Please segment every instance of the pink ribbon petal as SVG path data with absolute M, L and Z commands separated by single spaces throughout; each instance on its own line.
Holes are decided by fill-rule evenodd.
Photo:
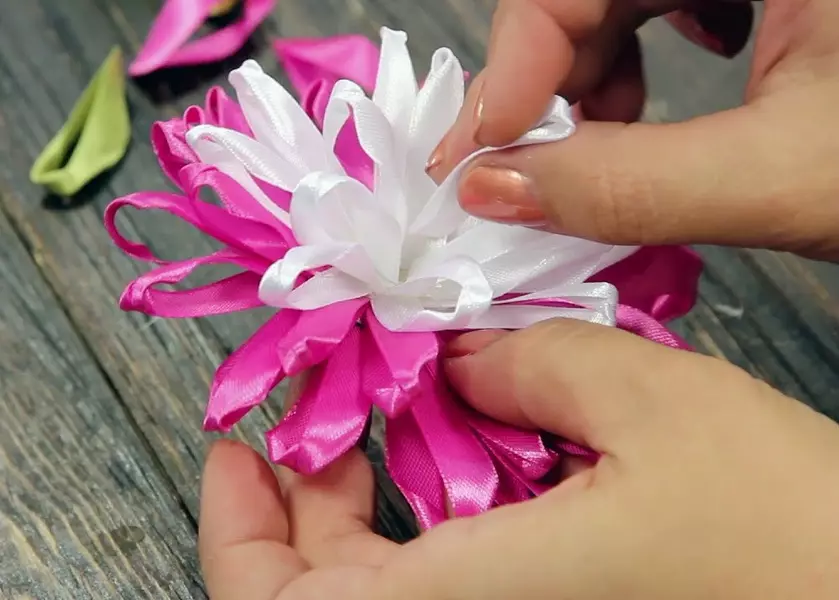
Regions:
M 200 160 L 186 141 L 185 137 L 188 126 L 184 119 L 174 118 L 161 122 L 155 122 L 151 129 L 151 144 L 161 169 L 173 183 L 180 188 L 179 173 L 184 166 L 195 163 Z M 192 111 L 193 118 L 203 118 L 203 112 L 199 115 L 200 107 L 190 107 L 197 110 Z
M 183 167 L 200 162 L 198 157 L 186 141 L 186 132 L 192 127 L 202 124 L 210 124 L 232 129 L 251 136 L 251 131 L 241 109 L 237 103 L 229 98 L 221 87 L 215 85 L 207 93 L 204 108 L 197 106 L 191 106 L 186 109 L 182 118 L 176 118 L 153 123 L 151 130 L 151 141 L 154 152 L 163 171 L 176 186 L 181 187 L 180 172 Z
M 393 481 L 411 507 L 421 527 L 426 530 L 446 520 L 447 516 L 446 511 L 445 488 L 434 458 L 412 412 L 408 412 L 388 421 L 385 429 L 386 439 L 386 468 Z
M 365 428 L 371 407 L 360 392 L 360 376 L 361 358 L 360 343 L 361 331 L 353 326 L 328 361 L 313 368 L 308 378 L 303 393 L 279 425 L 266 434 L 269 458 L 274 462 L 282 464 L 304 475 L 317 473 L 357 444 Z
M 185 221 L 199 230 L 239 249 L 245 254 L 253 253 L 248 267 L 262 273 L 287 250 L 287 244 L 275 230 L 259 222 L 236 217 L 220 207 L 203 202 L 194 197 L 190 198 L 178 194 L 163 192 L 137 192 L 114 200 L 107 206 L 104 216 L 105 227 L 116 245 L 129 256 L 142 260 L 166 264 L 170 262 L 159 258 L 145 245 L 128 240 L 119 231 L 116 225 L 116 216 L 120 209 L 127 206 L 142 210 L 152 209 L 165 211 Z
M 172 318 L 202 317 L 227 313 L 259 307 L 263 305 L 258 296 L 260 276 L 252 272 L 241 273 L 210 284 L 186 290 L 160 290 L 155 287 L 161 284 L 177 284 L 193 273 L 198 267 L 216 264 L 233 264 L 239 266 L 248 262 L 228 248 L 207 256 L 166 264 L 142 275 L 128 285 L 120 299 L 119 305 L 122 310 L 139 312 L 154 316 Z
M 505 459 L 525 478 L 529 480 L 537 480 L 543 478 L 557 465 L 558 457 L 555 453 L 547 448 L 539 432 L 517 428 L 489 419 L 477 413 L 472 413 L 469 419 L 470 425 L 479 435 L 482 442 L 496 455 Z
M 369 92 L 373 90 L 376 81 L 379 59 L 379 47 L 365 36 L 359 35 L 343 35 L 324 38 L 287 38 L 276 41 L 274 47 L 280 61 L 283 65 L 290 81 L 301 97 L 305 96 L 313 85 L 320 85 L 324 80 L 327 84 L 327 95 L 338 80 L 345 79 L 353 81 Z
M 359 298 L 329 305 L 315 310 L 302 312 L 298 321 L 285 337 L 278 342 L 276 351 L 287 374 L 291 377 L 319 364 L 330 357 L 348 335 L 357 329 L 357 320 L 367 302 L 367 298 Z
M 551 445 L 556 451 L 566 455 L 582 458 L 589 461 L 589 462 L 596 463 L 600 455 L 595 451 L 570 441 L 559 438 L 556 438 Z
M 286 377 L 275 350 L 277 340 L 282 338 L 296 322 L 299 312 L 292 310 L 281 310 L 261 327 L 223 362 L 217 370 L 214 377 L 204 422 L 204 429 L 208 431 L 227 431 L 252 409 L 266 399 L 269 393 Z
M 205 98 L 206 123 L 219 126 L 239 132 L 253 138 L 252 131 L 239 104 L 228 96 L 224 89 L 219 86 L 213 86 L 208 91 Z
M 470 424 L 494 460 L 500 481 L 496 502 L 500 504 L 522 501 L 550 490 L 550 485 L 539 481 L 548 475 L 559 463 L 559 455 L 547 448 L 540 433 L 517 428 L 491 420 L 474 412 L 470 417 Z
M 289 247 L 298 245 L 290 228 L 278 220 L 249 193 L 231 177 L 212 167 L 199 163 L 184 167 L 179 175 L 188 195 L 192 208 L 201 220 L 205 233 L 229 244 L 241 247 L 273 261 L 278 260 L 284 256 Z M 225 210 L 201 200 L 200 193 L 202 187 L 208 187 L 216 194 Z
M 380 410 L 388 417 L 392 418 L 402 413 L 415 400 L 422 394 L 423 390 L 419 376 L 429 363 L 436 361 L 440 350 L 440 345 L 437 334 L 432 332 L 405 332 L 395 333 L 388 330 L 379 322 L 372 311 L 368 311 L 365 320 L 370 339 L 374 342 L 375 348 L 371 348 L 367 355 L 368 359 L 373 359 L 377 355 L 382 357 L 386 374 L 385 382 L 371 377 L 367 390 Z
M 698 283 L 703 267 L 702 259 L 689 248 L 682 246 L 643 247 L 632 255 L 597 274 L 592 280 L 609 282 L 617 287 L 621 304 L 633 307 L 649 315 L 657 321 L 665 322 L 684 315 L 691 310 L 696 300 Z
M 658 321 L 646 313 L 634 307 L 620 304 L 617 309 L 617 326 L 621 329 L 625 330 L 655 342 L 678 349 L 692 350 L 689 344 Z
M 433 362 L 422 374 L 425 393 L 422 400 L 412 404 L 411 410 L 444 482 L 448 499 L 454 515 L 459 517 L 476 515 L 489 509 L 493 504 L 499 485 L 499 479 L 492 459 L 470 429 L 463 409 L 456 404 L 442 381 L 438 380 L 437 365 Z
M 230 56 L 241 48 L 260 23 L 270 15 L 277 0 L 243 0 L 242 15 L 238 20 L 223 28 L 191 42 L 189 40 L 212 13 L 220 0 L 167 0 L 156 18 L 141 49 L 127 71 L 132 76 L 141 76 L 164 67 L 193 65 L 214 62 Z

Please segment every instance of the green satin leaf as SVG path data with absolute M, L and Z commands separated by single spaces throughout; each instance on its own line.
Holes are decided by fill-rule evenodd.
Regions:
M 35 161 L 30 172 L 30 178 L 32 182 L 46 187 L 55 193 L 64 196 L 72 196 L 99 174 L 112 167 L 125 155 L 131 134 L 122 52 L 119 47 L 114 47 L 97 71 L 90 83 L 76 103 L 63 127 L 47 145 Z

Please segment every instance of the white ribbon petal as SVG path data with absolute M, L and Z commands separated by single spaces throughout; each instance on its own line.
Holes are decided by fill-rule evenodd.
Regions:
M 493 295 L 491 287 L 484 277 L 478 264 L 468 259 L 459 258 L 425 271 L 412 272 L 406 283 L 390 288 L 384 294 L 375 294 L 372 298 L 372 309 L 382 324 L 391 331 L 433 331 L 465 328 L 470 321 L 490 307 Z
M 429 73 L 417 95 L 409 130 L 412 150 L 422 154 L 421 160 L 425 161 L 444 135 L 453 126 L 464 101 L 464 72 L 458 60 L 448 48 L 441 48 L 433 54 Z
M 211 142 L 224 148 L 229 154 L 234 159 L 253 175 L 284 190 L 292 191 L 307 172 L 301 166 L 289 162 L 264 145 L 254 139 L 236 131 L 212 125 L 203 124 L 192 128 L 187 134 L 187 141 L 205 163 L 204 155 L 209 159 L 216 158 L 221 155 L 200 154 L 202 149 L 208 147 L 201 142 Z
M 608 326 L 614 326 L 614 318 L 609 318 L 599 311 L 584 308 L 540 306 L 500 305 L 493 306 L 486 312 L 475 317 L 469 324 L 468 329 L 476 330 L 481 329 L 496 329 L 515 330 L 527 328 L 540 322 L 552 319 L 561 318 L 575 319 Z
M 520 293 L 532 292 L 562 284 L 580 283 L 590 278 L 601 271 L 637 252 L 639 248 L 632 246 L 613 246 L 604 253 L 596 260 L 595 256 L 590 255 L 581 260 L 576 260 L 576 265 L 570 264 L 563 264 L 553 269 L 544 271 L 539 275 L 523 283 L 510 291 Z
M 469 329 L 518 329 L 525 328 L 544 320 L 555 318 L 571 318 L 614 327 L 616 319 L 617 290 L 609 283 L 587 283 L 574 285 L 561 285 L 535 293 L 495 302 L 489 310 L 476 316 L 469 324 Z M 565 302 L 576 305 L 567 307 L 526 304 L 537 300 L 552 300 Z
M 404 147 L 401 151 L 397 147 L 392 126 L 379 107 L 365 95 L 364 91 L 356 84 L 348 81 L 339 81 L 335 86 L 326 109 L 324 121 L 324 138 L 329 147 L 333 149 L 338 135 L 352 113 L 360 145 L 376 166 L 374 193 L 381 206 L 394 217 L 404 230 L 407 217 L 402 180 L 404 165 L 399 159 L 400 152 L 404 157 Z
M 321 133 L 293 96 L 275 80 L 264 73 L 260 66 L 254 60 L 247 60 L 240 68 L 230 73 L 229 80 L 236 91 L 239 102 L 247 120 L 257 140 L 272 149 L 287 162 L 295 166 L 299 172 L 304 173 L 314 170 L 324 170 L 338 163 L 327 159 L 327 151 Z
M 409 220 L 413 219 L 436 190 L 437 185 L 428 175 L 423 167 L 434 149 L 454 123 L 464 101 L 464 72 L 459 62 L 449 49 L 444 48 L 436 51 L 432 58 L 430 71 L 418 94 L 411 118 L 409 130 L 409 146 L 406 161 L 405 180 L 404 187 L 407 198 Z
M 362 246 L 372 262 L 383 278 L 395 282 L 399 280 L 400 253 L 402 232 L 397 222 L 380 207 L 370 191 L 361 183 L 349 177 L 322 172 L 315 172 L 304 178 L 292 196 L 291 211 L 292 225 L 298 240 L 303 244 L 317 244 L 333 242 L 356 244 Z
M 365 283 L 335 269 L 331 269 L 319 273 L 290 292 L 285 300 L 285 306 L 299 310 L 312 310 L 336 303 L 367 296 L 370 292 L 369 286 Z
M 571 108 L 567 101 L 560 97 L 555 97 L 541 125 L 526 134 L 514 143 L 502 148 L 484 148 L 472 154 L 458 165 L 440 186 L 410 226 L 409 233 L 431 237 L 446 237 L 456 230 L 467 220 L 468 216 L 459 206 L 456 195 L 458 181 L 465 166 L 476 157 L 487 152 L 524 145 L 554 142 L 567 138 L 574 132 L 575 128 L 571 115 Z
M 417 83 L 411 58 L 407 48 L 407 35 L 401 31 L 396 31 L 383 27 L 380 32 L 382 42 L 376 82 L 372 100 L 381 110 L 392 126 L 398 140 L 403 143 L 407 141 L 408 130 L 417 97 Z
M 290 226 L 290 218 L 288 213 L 277 205 L 265 194 L 239 159 L 230 149 L 218 143 L 214 139 L 201 137 L 200 131 L 196 134 L 191 133 L 200 127 L 196 127 L 187 134 L 187 139 L 190 145 L 202 162 L 214 166 L 232 178 L 257 200 L 264 208 L 285 225 Z
M 336 244 L 320 246 L 301 246 L 290 249 L 282 260 L 277 261 L 263 274 L 259 288 L 259 298 L 266 304 L 277 307 L 289 307 L 288 299 L 295 287 L 299 278 L 304 272 L 325 266 L 331 266 L 364 285 L 365 294 L 380 286 L 378 274 L 364 251 L 358 245 Z M 302 292 L 296 295 L 297 301 L 306 303 Z M 305 283 L 298 288 L 304 289 Z

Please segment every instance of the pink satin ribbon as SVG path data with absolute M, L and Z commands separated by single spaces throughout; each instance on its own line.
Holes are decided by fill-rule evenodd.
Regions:
M 129 67 L 128 72 L 131 76 L 141 76 L 166 67 L 194 65 L 214 62 L 230 56 L 243 47 L 249 37 L 256 29 L 273 11 L 276 0 L 241 0 L 243 5 L 241 17 L 229 25 L 192 41 L 190 39 L 210 16 L 221 0 L 166 0 L 154 22 L 140 51 Z
M 477 514 L 497 505 L 525 500 L 549 489 L 561 456 L 574 455 L 594 461 L 598 455 L 590 449 L 534 431 L 525 431 L 481 416 L 455 397 L 440 375 L 440 349 L 451 334 L 390 332 L 377 321 L 364 298 L 309 311 L 281 310 L 224 361 L 215 374 L 204 424 L 205 429 L 227 431 L 286 377 L 308 371 L 307 387 L 290 412 L 266 437 L 270 458 L 305 474 L 317 472 L 358 443 L 374 405 L 386 416 L 386 466 L 425 529 L 449 517 Z M 120 301 L 122 308 L 162 317 L 195 317 L 260 307 L 256 291 L 262 272 L 296 243 L 292 232 L 280 223 L 231 178 L 201 163 L 183 139 L 187 128 L 198 123 L 218 124 L 251 134 L 239 106 L 216 87 L 208 95 L 204 106 L 188 108 L 183 118 L 154 124 L 151 140 L 161 167 L 181 193 L 141 192 L 115 200 L 105 211 L 105 224 L 116 245 L 132 257 L 158 265 L 128 285 Z M 617 311 L 618 327 L 675 348 L 688 346 L 661 323 L 685 314 L 693 305 L 702 264 L 696 253 L 681 247 L 649 247 L 600 273 L 595 279 L 615 284 L 622 302 Z M 368 88 L 375 77 L 376 51 L 366 39 L 347 36 L 321 40 L 286 40 L 277 46 L 312 118 L 321 120 L 324 101 L 338 77 L 359 75 Z M 173 261 L 158 259 L 146 245 L 126 239 L 116 227 L 116 213 L 124 207 L 167 211 L 222 243 L 222 248 L 209 256 Z M 361 181 L 371 182 L 372 164 L 361 150 L 350 123 L 338 144 L 338 157 Z M 242 272 L 198 288 L 173 290 L 158 287 L 179 283 L 201 266 L 221 263 L 233 265 Z M 289 193 L 264 184 L 263 191 L 279 206 L 288 207 Z M 205 203 L 198 192 L 208 186 L 220 198 L 220 205 Z

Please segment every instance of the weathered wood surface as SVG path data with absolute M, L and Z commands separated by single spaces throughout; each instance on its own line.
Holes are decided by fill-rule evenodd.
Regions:
M 125 284 L 145 268 L 115 252 L 101 226 L 101 211 L 111 198 L 139 189 L 166 189 L 147 140 L 150 123 L 200 101 L 206 88 L 248 55 L 255 55 L 270 72 L 282 76 L 269 45 L 273 37 L 363 33 L 375 38 L 381 24 L 407 29 L 416 55 L 426 64 L 435 47 L 450 45 L 472 72 L 480 66 L 493 0 L 283 0 L 247 49 L 223 64 L 150 76 L 130 87 L 134 141 L 124 162 L 66 206 L 27 181 L 31 162 L 61 122 L 112 44 L 120 44 L 130 56 L 136 50 L 159 4 L 153 0 L 4 0 L 0 18 L 0 405 L 4 410 L 0 433 L 0 598 L 206 598 L 197 569 L 195 543 L 200 468 L 208 441 L 199 428 L 208 385 L 214 366 L 264 319 L 261 311 L 196 321 L 164 321 L 120 313 L 114 302 Z M 698 307 L 679 327 L 701 351 L 726 357 L 839 420 L 839 272 L 835 267 L 762 252 L 702 249 L 709 263 Z M 651 97 L 647 112 L 652 119 L 678 119 L 737 103 L 747 70 L 747 60 L 725 61 L 692 49 L 661 25 L 644 29 Z M 197 233 L 164 216 L 131 214 L 122 220 L 122 229 L 163 256 L 180 257 L 206 252 L 212 245 Z M 379 502 L 381 530 L 400 540 L 413 531 L 397 493 L 383 480 Z M 280 405 L 276 399 L 247 418 L 234 434 L 262 448 L 262 432 L 276 421 Z

